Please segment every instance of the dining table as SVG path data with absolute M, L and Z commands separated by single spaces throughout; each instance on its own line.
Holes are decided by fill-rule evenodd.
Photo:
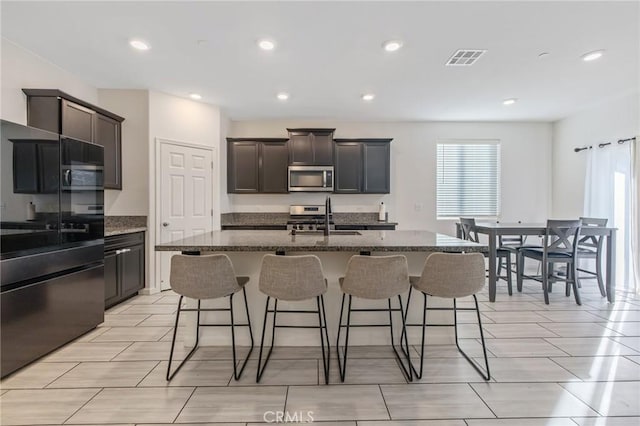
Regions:
M 497 272 L 497 251 L 499 247 L 499 236 L 544 236 L 546 232 L 546 223 L 508 223 L 485 221 L 477 221 L 475 231 L 480 235 L 486 235 L 488 239 L 488 276 L 489 298 L 492 303 L 496 301 L 496 290 L 498 277 Z M 616 234 L 617 228 L 608 227 L 582 226 L 580 232 L 580 236 L 603 236 L 606 240 L 605 271 L 606 275 L 605 280 L 606 296 L 609 303 L 615 303 L 616 261 Z M 457 238 L 463 238 L 462 226 L 456 222 L 456 234 Z

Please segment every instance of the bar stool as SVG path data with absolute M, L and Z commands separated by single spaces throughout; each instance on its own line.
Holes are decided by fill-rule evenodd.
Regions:
M 418 378 L 422 378 L 424 360 L 425 330 L 427 326 L 435 327 L 448 326 L 454 327 L 455 339 L 456 346 L 460 352 L 482 376 L 486 380 L 490 380 L 490 373 L 478 302 L 476 295 L 485 285 L 485 269 L 484 256 L 479 253 L 460 254 L 446 253 L 433 253 L 427 257 L 420 277 L 410 276 L 411 285 L 407 302 L 407 313 L 409 309 L 413 289 L 422 293 L 424 297 L 423 312 L 423 319 L 421 324 L 406 324 L 406 326 L 422 326 L 420 365 L 418 370 L 412 363 L 411 368 Z M 457 311 L 476 311 L 485 364 L 485 371 L 470 357 L 461 349 L 458 338 L 457 319 Z M 454 310 L 454 324 L 426 324 L 427 310 Z M 453 299 L 453 307 L 428 307 L 427 296 Z M 456 298 L 473 296 L 476 308 L 457 308 Z
M 511 297 L 512 293 L 512 279 L 511 272 L 512 274 L 511 251 L 503 247 L 499 247 L 496 249 L 497 257 L 497 273 L 498 278 L 507 281 L 508 293 Z M 460 227 L 461 225 L 463 239 L 474 242 L 479 243 L 479 238 L 476 229 L 476 223 L 474 218 L 460 218 Z M 506 261 L 506 275 L 502 276 L 500 274 L 502 269 L 503 261 Z
M 259 382 L 271 356 L 275 340 L 276 328 L 316 328 L 320 330 L 320 334 L 325 380 L 326 385 L 329 380 L 330 348 L 323 294 L 327 292 L 327 282 L 324 276 L 320 260 L 316 255 L 293 256 L 265 255 L 262 262 L 259 281 L 259 290 L 267 296 L 264 319 L 258 363 L 256 382 Z M 318 314 L 319 326 L 289 325 L 276 325 L 276 317 L 278 313 L 293 313 Z M 317 310 L 278 310 L 278 301 L 301 301 L 308 300 L 316 298 Z M 262 366 L 262 358 L 267 320 L 269 312 L 273 314 L 271 345 Z M 275 299 L 273 309 L 269 309 L 271 298 Z
M 353 255 L 348 263 L 345 277 L 338 278 L 343 293 L 336 346 L 341 380 L 345 381 L 350 327 L 390 327 L 391 346 L 408 381 L 412 381 L 411 367 L 407 338 L 405 337 L 405 342 L 407 349 L 403 351 L 409 367 L 405 366 L 395 346 L 394 337 L 392 312 L 400 312 L 402 324 L 402 332 L 400 342 L 402 347 L 402 336 L 405 336 L 405 316 L 400 295 L 409 289 L 409 281 L 407 259 L 404 255 L 382 256 L 373 256 Z M 363 324 L 351 325 L 351 312 L 377 312 L 380 311 L 389 313 L 389 324 Z M 352 309 L 351 304 L 354 297 L 370 300 L 382 300 L 387 299 L 388 309 Z M 340 343 L 341 329 L 346 327 L 343 360 L 341 362 Z M 348 294 L 348 303 L 346 325 L 342 323 L 345 299 Z M 391 298 L 398 298 L 399 308 L 391 308 Z
M 173 291 L 180 295 L 176 317 L 166 378 L 167 382 L 171 380 L 184 364 L 193 354 L 198 347 L 200 326 L 230 326 L 231 331 L 234 378 L 238 380 L 241 376 L 253 349 L 254 343 L 245 287 L 250 277 L 236 277 L 232 262 L 228 256 L 224 254 L 198 256 L 186 255 L 174 255 L 171 259 L 170 284 Z M 179 320 L 181 311 L 197 311 L 197 318 L 196 341 L 193 348 L 172 374 L 171 368 Z M 235 326 L 248 327 L 251 343 L 251 347 L 239 371 L 237 369 L 235 337 Z M 208 311 L 228 311 L 230 315 L 230 324 L 200 324 L 200 313 Z M 242 289 L 247 320 L 246 324 L 235 324 L 233 305 L 233 296 Z M 229 296 L 229 308 L 201 308 L 201 300 L 221 298 Z M 197 300 L 197 308 L 182 308 L 182 302 L 184 297 Z

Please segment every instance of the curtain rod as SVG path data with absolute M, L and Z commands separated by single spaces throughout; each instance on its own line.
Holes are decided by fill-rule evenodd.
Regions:
M 620 144 L 631 141 L 635 141 L 637 137 L 631 137 L 633 138 L 621 139 L 616 142 Z M 574 148 L 574 152 L 579 152 L 585 150 L 587 150 L 593 148 L 593 146 L 586 146 L 584 147 Z M 609 145 L 612 145 L 612 141 L 607 143 L 601 143 L 597 145 L 600 148 L 602 148 Z

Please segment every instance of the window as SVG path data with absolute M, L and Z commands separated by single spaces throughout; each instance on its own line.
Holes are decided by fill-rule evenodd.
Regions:
M 500 212 L 500 142 L 495 140 L 457 140 L 437 144 L 437 216 L 441 218 L 467 216 L 498 216 Z

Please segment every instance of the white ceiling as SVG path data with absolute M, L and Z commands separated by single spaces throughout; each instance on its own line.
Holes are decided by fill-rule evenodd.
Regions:
M 100 88 L 146 88 L 183 96 L 198 91 L 206 102 L 222 106 L 232 119 L 297 118 L 325 118 L 354 120 L 555 120 L 597 102 L 639 90 L 639 2 L 318 2 L 312 3 L 290 2 L 2 2 L 1 34 Z M 444 67 L 444 63 L 458 48 L 485 49 L 489 50 L 473 67 Z M 383 40 L 402 38 L 405 47 L 392 55 L 381 48 Z M 133 37 L 145 39 L 153 48 L 147 52 L 133 51 L 127 41 Z M 277 42 L 276 50 L 266 53 L 255 46 L 259 37 L 270 37 Z M 587 64 L 580 59 L 582 53 L 606 48 L 604 58 Z M 367 91 L 377 94 L 374 102 L 364 103 L 359 96 Z M 275 96 L 280 90 L 292 94 L 287 102 L 278 101 Z M 519 98 L 517 104 L 507 107 L 501 103 L 505 98 Z M 537 57 L 542 51 L 551 53 L 543 59 Z

